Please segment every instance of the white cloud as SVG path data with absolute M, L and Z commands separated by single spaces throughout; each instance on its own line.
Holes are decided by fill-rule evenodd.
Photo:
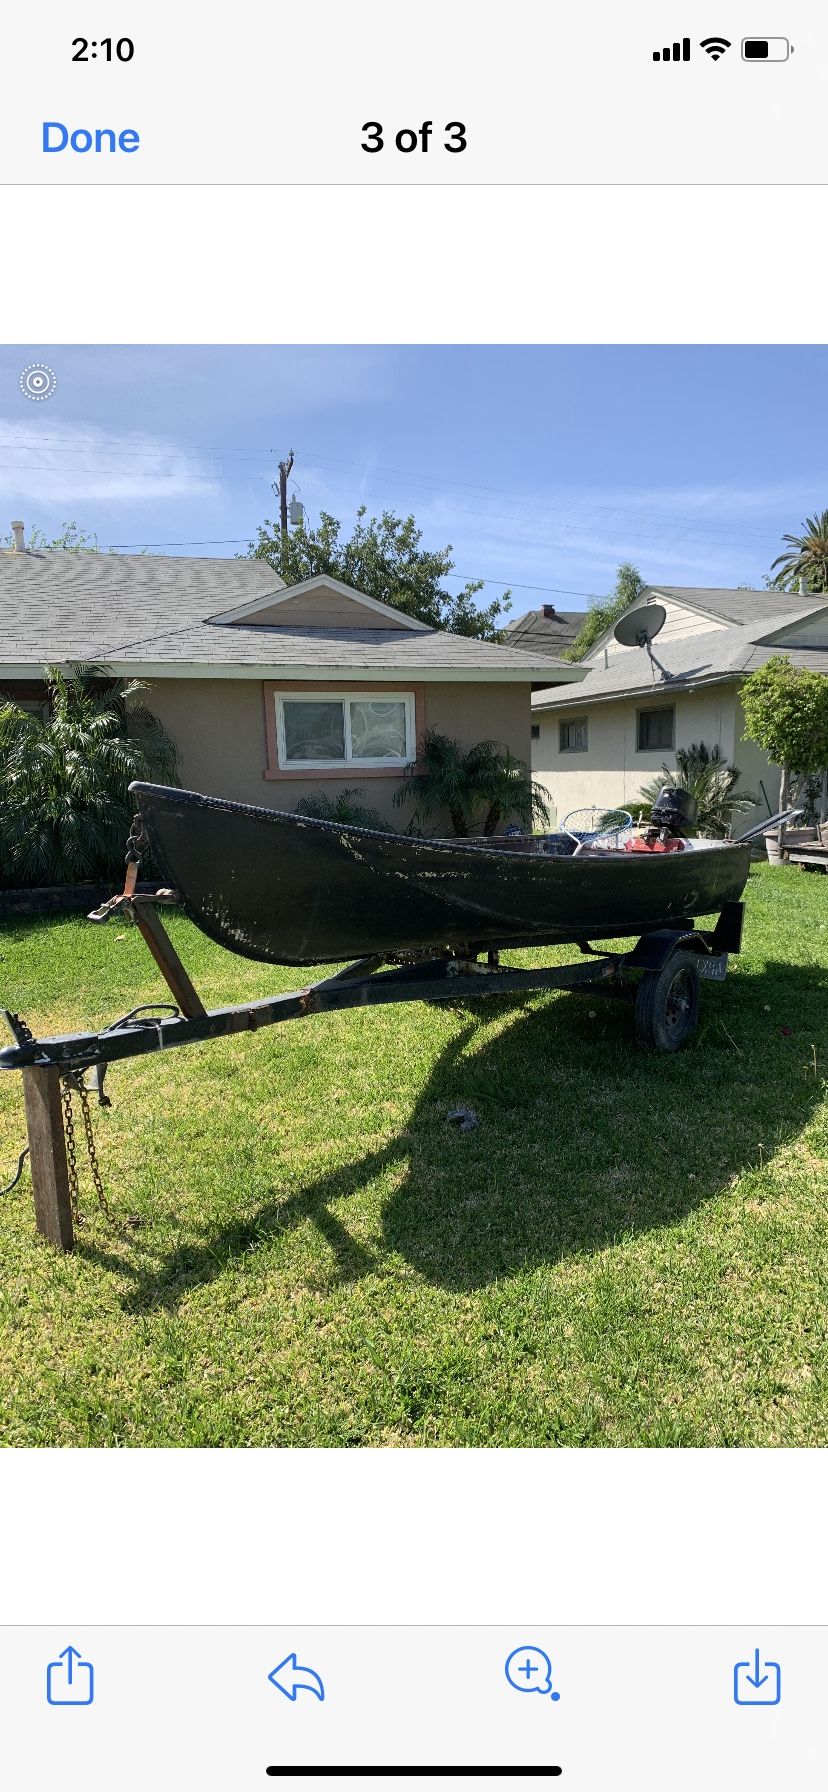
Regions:
M 114 439 L 104 430 L 84 424 L 62 424 L 40 413 L 31 420 L 0 418 L 0 498 L 8 506 L 88 503 L 119 505 L 194 497 L 214 499 L 222 488 L 200 456 L 133 432 Z

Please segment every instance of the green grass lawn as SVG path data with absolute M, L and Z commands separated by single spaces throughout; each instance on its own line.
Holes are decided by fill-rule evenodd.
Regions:
M 656 1059 L 634 1045 L 629 1008 L 562 994 L 453 1007 L 412 1005 L 330 1015 L 113 1067 L 107 1080 L 114 1107 L 95 1116 L 104 1180 L 119 1216 L 140 1215 L 141 1229 L 111 1232 L 84 1184 L 78 1251 L 62 1257 L 35 1235 L 29 1175 L 0 1204 L 0 1434 L 5 1445 L 149 1446 L 826 1445 L 828 1437 L 828 880 L 789 869 L 751 871 L 744 952 L 722 986 L 704 985 L 700 1031 L 684 1053 Z M 0 998 L 42 1032 L 74 1031 L 166 993 L 134 928 L 63 920 L 4 926 L 0 932 Z M 293 987 L 303 976 L 233 959 L 174 916 L 169 930 L 211 1006 Z M 0 1076 L 0 1184 L 10 1176 L 25 1134 L 20 1077 Z M 478 1129 L 457 1136 L 445 1118 L 458 1103 L 476 1109 Z

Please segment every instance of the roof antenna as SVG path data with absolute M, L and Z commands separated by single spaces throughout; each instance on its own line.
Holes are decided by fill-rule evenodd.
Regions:
M 638 608 L 619 620 L 613 631 L 615 640 L 622 646 L 645 648 L 652 666 L 657 667 L 663 679 L 669 681 L 672 675 L 661 663 L 653 653 L 651 644 L 662 628 L 666 620 L 666 610 L 661 604 L 649 604 Z

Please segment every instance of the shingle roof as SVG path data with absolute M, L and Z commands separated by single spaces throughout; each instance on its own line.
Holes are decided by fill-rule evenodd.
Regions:
M 455 667 L 459 669 L 518 669 L 529 681 L 540 666 L 534 667 L 524 652 L 441 631 L 425 630 L 414 633 L 397 629 L 289 628 L 243 624 L 215 626 L 208 623 L 162 632 L 133 643 L 123 650 L 114 645 L 109 656 L 114 661 L 138 659 L 153 665 L 210 664 L 218 668 L 234 665 L 348 667 L 410 668 L 412 674 L 420 667 Z M 550 661 L 544 658 L 543 669 L 548 676 Z M 565 665 L 564 674 L 573 670 Z
M 209 619 L 262 597 L 285 591 L 285 584 L 264 561 L 34 551 L 0 553 L 0 665 L 39 669 L 43 664 L 93 660 L 121 667 L 215 667 L 218 674 L 231 668 L 317 667 L 393 668 L 476 671 L 484 677 L 550 677 L 550 657 L 538 653 L 534 665 L 526 651 L 423 628 L 415 632 L 384 627 L 351 629 L 255 626 L 249 621 L 216 623 Z M 578 677 L 577 668 L 561 663 L 562 678 Z
M 815 669 L 828 674 L 828 648 L 792 646 L 766 638 L 778 630 L 788 628 L 798 619 L 809 617 L 825 606 L 819 598 L 798 596 L 796 604 L 749 624 L 714 629 L 664 641 L 660 652 L 658 639 L 653 649 L 670 674 L 669 680 L 662 679 L 643 650 L 630 649 L 611 654 L 608 664 L 592 664 L 579 688 L 552 687 L 533 693 L 532 706 L 541 709 L 644 694 L 655 695 L 696 684 L 744 676 L 778 653 L 784 653 L 794 665 Z
M 686 604 L 724 621 L 747 624 L 790 611 L 798 611 L 808 599 L 800 593 L 789 593 L 766 589 L 756 590 L 724 588 L 678 587 L 652 585 L 642 596 L 642 602 L 649 597 L 664 597 L 680 604 Z
M 33 551 L 0 554 L 0 660 L 9 663 L 101 659 L 114 647 L 193 622 L 234 605 L 283 590 L 284 583 L 266 562 L 254 560 L 179 558 L 137 555 Z
M 530 611 L 508 623 L 505 630 L 509 644 L 527 651 L 539 651 L 545 656 L 555 657 L 573 642 L 586 619 L 586 613 L 555 610 L 554 616 L 550 617 L 542 609 Z

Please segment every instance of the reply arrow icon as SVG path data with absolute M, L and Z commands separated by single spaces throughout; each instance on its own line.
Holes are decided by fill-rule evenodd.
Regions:
M 321 1678 L 314 1669 L 298 1664 L 296 1653 L 294 1652 L 284 1658 L 268 1676 L 269 1681 L 293 1703 L 296 1699 L 299 1691 L 304 1690 L 310 1692 L 322 1702 L 325 1697 L 325 1689 Z

